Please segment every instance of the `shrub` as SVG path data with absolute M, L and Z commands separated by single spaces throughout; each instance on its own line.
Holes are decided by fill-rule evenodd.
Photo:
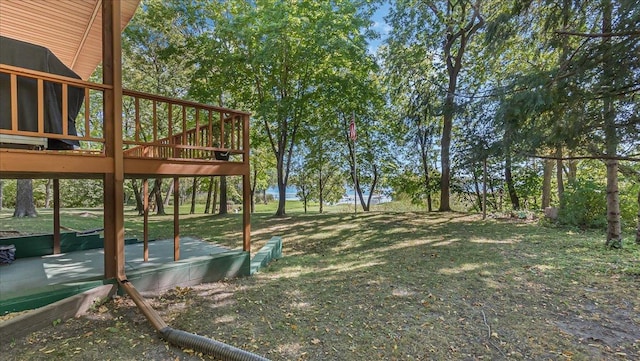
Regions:
M 565 190 L 558 215 L 558 222 L 564 224 L 576 226 L 583 228 L 599 228 L 606 227 L 606 194 L 604 185 L 591 180 L 578 180 L 572 184 Z

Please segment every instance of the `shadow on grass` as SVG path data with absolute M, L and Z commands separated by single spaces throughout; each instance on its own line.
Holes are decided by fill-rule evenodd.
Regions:
M 251 277 L 172 291 L 152 299 L 168 322 L 189 331 L 208 336 L 274 359 L 336 360 L 513 359 L 606 359 L 617 358 L 640 359 L 640 279 L 636 271 L 640 254 L 639 246 L 630 246 L 618 251 L 606 251 L 599 235 L 588 233 L 573 233 L 565 229 L 491 220 L 481 221 L 478 216 L 458 213 L 370 213 L 363 214 L 302 214 L 279 218 L 266 214 L 252 214 L 254 249 L 273 236 L 282 236 L 285 256 Z M 183 217 L 180 229 L 192 230 L 194 236 L 212 240 L 239 237 L 241 215 Z M 110 326 L 100 323 L 100 327 L 123 327 L 118 312 L 136 314 L 133 304 L 118 311 Z M 165 225 L 158 220 L 153 227 L 159 232 L 173 232 L 172 223 Z M 129 328 L 145 331 L 148 327 L 139 324 L 140 316 L 132 316 L 136 321 Z M 153 347 L 165 348 L 161 342 L 153 342 L 144 351 L 149 355 Z M 51 347 L 64 347 L 63 342 L 53 343 Z

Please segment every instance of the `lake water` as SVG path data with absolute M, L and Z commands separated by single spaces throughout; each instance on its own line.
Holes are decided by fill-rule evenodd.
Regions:
M 354 204 L 354 193 L 353 189 L 348 189 L 343 197 L 338 202 L 338 204 Z M 299 200 L 299 197 L 297 195 L 297 189 L 289 185 L 286 189 L 286 200 Z M 374 196 L 371 201 L 372 204 L 376 204 L 389 202 L 392 200 L 390 196 L 382 195 Z M 268 194 L 273 196 L 275 200 L 279 199 L 279 195 L 277 187 L 269 187 L 266 192 Z M 365 201 L 368 197 L 368 194 L 364 194 Z

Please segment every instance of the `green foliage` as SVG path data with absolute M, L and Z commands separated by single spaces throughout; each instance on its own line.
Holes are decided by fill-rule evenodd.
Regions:
M 427 198 L 427 191 L 431 194 L 433 202 L 437 198 L 439 187 L 440 174 L 436 170 L 432 170 L 430 176 L 428 185 L 425 185 L 425 178 L 421 169 L 417 169 L 414 167 L 408 167 L 403 170 L 403 172 L 391 178 L 389 184 L 393 190 L 393 195 L 394 199 L 408 199 L 412 205 L 426 206 Z
M 638 192 L 640 192 L 640 183 L 631 180 L 627 181 L 621 182 L 620 187 L 620 203 L 621 219 L 623 228 L 631 230 L 635 229 L 637 226 L 638 209 L 640 206 L 638 203 Z
M 60 181 L 60 194 L 62 207 L 74 208 L 95 207 L 102 205 L 103 201 L 103 197 L 102 180 L 88 179 L 66 179 Z
M 565 190 L 558 216 L 558 221 L 562 224 L 577 226 L 583 228 L 601 228 L 605 227 L 607 223 L 606 216 L 606 199 L 604 189 L 604 185 L 591 180 L 579 180 L 571 185 Z
M 541 197 L 542 185 L 543 179 L 537 168 L 525 165 L 525 166 L 517 168 L 515 172 L 515 187 L 517 192 L 523 203 L 524 208 L 531 209 L 538 208 L 538 201 Z

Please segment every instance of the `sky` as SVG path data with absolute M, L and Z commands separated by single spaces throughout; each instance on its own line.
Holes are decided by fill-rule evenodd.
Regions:
M 370 41 L 369 47 L 369 51 L 374 55 L 378 47 L 383 43 L 391 29 L 391 27 L 385 22 L 384 17 L 388 14 L 390 5 L 388 1 L 385 1 L 378 9 L 374 14 L 372 18 L 373 22 L 373 30 L 377 31 L 381 36 L 379 39 L 375 39 Z

